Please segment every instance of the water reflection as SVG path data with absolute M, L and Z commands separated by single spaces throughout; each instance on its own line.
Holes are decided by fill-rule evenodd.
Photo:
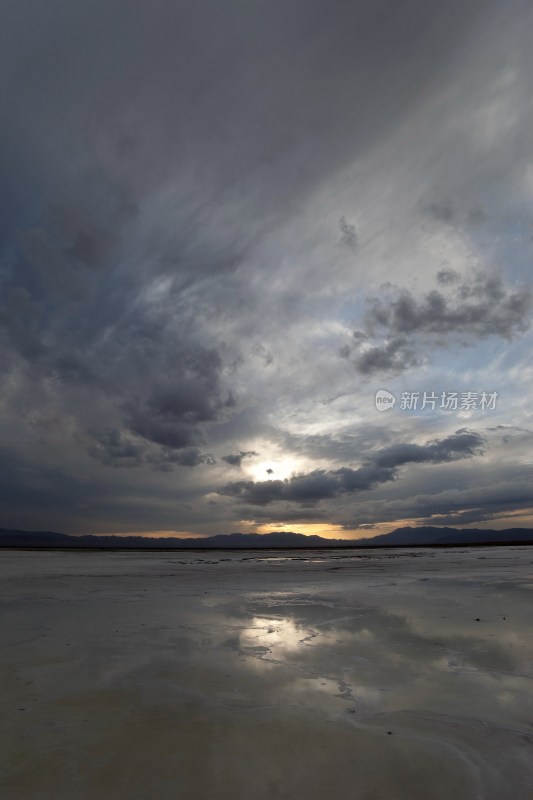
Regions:
M 268 685 L 272 703 L 289 702 L 336 714 L 349 710 L 364 715 L 414 710 L 502 720 L 509 712 L 524 723 L 533 715 L 533 688 L 531 672 L 533 645 L 528 635 L 528 621 L 515 616 L 512 629 L 501 616 L 489 615 L 485 606 L 483 623 L 469 614 L 458 617 L 451 603 L 435 598 L 421 610 L 418 597 L 404 598 L 401 607 L 389 608 L 385 598 L 380 598 L 381 607 L 359 606 L 353 614 L 340 614 L 335 602 L 295 605 L 293 596 L 287 596 L 286 606 L 291 615 L 254 613 L 241 622 L 238 646 L 246 667 L 254 671 L 268 664 Z M 284 608 L 278 596 L 275 607 L 277 613 Z
M 239 639 L 241 648 L 246 651 L 259 649 L 263 652 L 268 652 L 276 656 L 280 656 L 290 651 L 296 650 L 300 645 L 312 635 L 291 618 L 254 616 L 250 621 L 249 625 L 242 630 Z
M 66 753 L 74 775 L 89 775 L 113 753 L 112 768 L 102 772 L 107 792 L 112 774 L 134 775 L 130 788 L 121 797 L 175 795 L 190 764 L 195 782 L 206 774 L 246 776 L 224 797 L 395 797 L 409 800 L 532 797 L 533 642 L 530 631 L 530 552 L 505 549 L 498 566 L 473 550 L 468 553 L 366 556 L 363 561 L 337 560 L 334 566 L 291 561 L 274 565 L 234 555 L 196 565 L 196 556 L 166 561 L 167 556 L 112 556 L 116 577 L 109 581 L 107 555 L 61 555 L 69 569 L 58 582 L 55 555 L 43 563 L 41 578 L 22 581 L 28 596 L 19 599 L 21 581 L 3 582 L 3 592 L 11 607 L 3 627 L 4 691 L 0 709 L 6 731 L 3 753 L 16 744 L 11 758 L 20 778 L 35 775 L 35 786 L 19 794 L 26 798 L 40 792 L 50 753 Z M 49 796 L 76 796 L 76 787 L 58 787 L 57 777 L 48 772 Z M 282 764 L 281 792 L 264 780 L 272 766 Z M 186 797 L 220 797 L 212 784 L 194 793 L 179 790 Z M 470 776 L 457 790 L 457 774 Z M 103 796 L 92 784 L 90 797 Z M 146 778 L 157 785 L 143 791 Z M 339 777 L 345 781 L 334 794 Z M 145 772 L 146 763 L 158 766 Z

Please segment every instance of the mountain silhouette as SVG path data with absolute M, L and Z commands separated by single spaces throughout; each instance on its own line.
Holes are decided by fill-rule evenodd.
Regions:
M 201 538 L 157 537 L 100 535 L 85 535 L 77 536 L 51 531 L 29 531 L 13 529 L 0 529 L 0 547 L 23 548 L 36 548 L 147 549 L 194 549 L 303 548 L 431 546 L 489 544 L 533 544 L 533 529 L 513 528 L 504 530 L 478 529 L 466 529 L 428 526 L 414 527 L 407 526 L 396 529 L 389 533 L 358 540 L 328 539 L 315 535 L 306 535 L 294 532 L 275 532 L 267 534 L 245 533 L 222 534 Z

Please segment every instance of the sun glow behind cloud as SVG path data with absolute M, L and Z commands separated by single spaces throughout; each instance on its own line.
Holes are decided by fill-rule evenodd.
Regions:
M 309 459 L 287 456 L 285 457 L 275 457 L 271 459 L 263 459 L 257 463 L 251 462 L 245 466 L 243 470 L 247 478 L 256 481 L 279 480 L 285 480 L 296 474 L 308 471 L 310 467 Z

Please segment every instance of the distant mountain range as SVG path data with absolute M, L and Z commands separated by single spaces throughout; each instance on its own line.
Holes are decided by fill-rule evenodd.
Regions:
M 175 537 L 150 538 L 139 536 L 88 535 L 76 536 L 49 531 L 26 531 L 0 528 L 0 547 L 37 548 L 141 549 L 254 548 L 306 548 L 432 546 L 490 544 L 533 544 L 533 529 L 513 528 L 499 531 L 487 529 L 461 529 L 457 528 L 425 526 L 421 527 L 403 527 L 386 534 L 358 540 L 328 539 L 315 535 L 308 536 L 292 532 L 282 532 L 266 534 L 241 533 L 223 534 L 204 538 L 182 539 Z

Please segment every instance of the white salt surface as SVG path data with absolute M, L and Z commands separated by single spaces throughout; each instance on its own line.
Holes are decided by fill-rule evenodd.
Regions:
M 0 686 L 0 796 L 6 800 L 341 800 L 533 800 L 533 547 L 310 552 L 0 552 Z

